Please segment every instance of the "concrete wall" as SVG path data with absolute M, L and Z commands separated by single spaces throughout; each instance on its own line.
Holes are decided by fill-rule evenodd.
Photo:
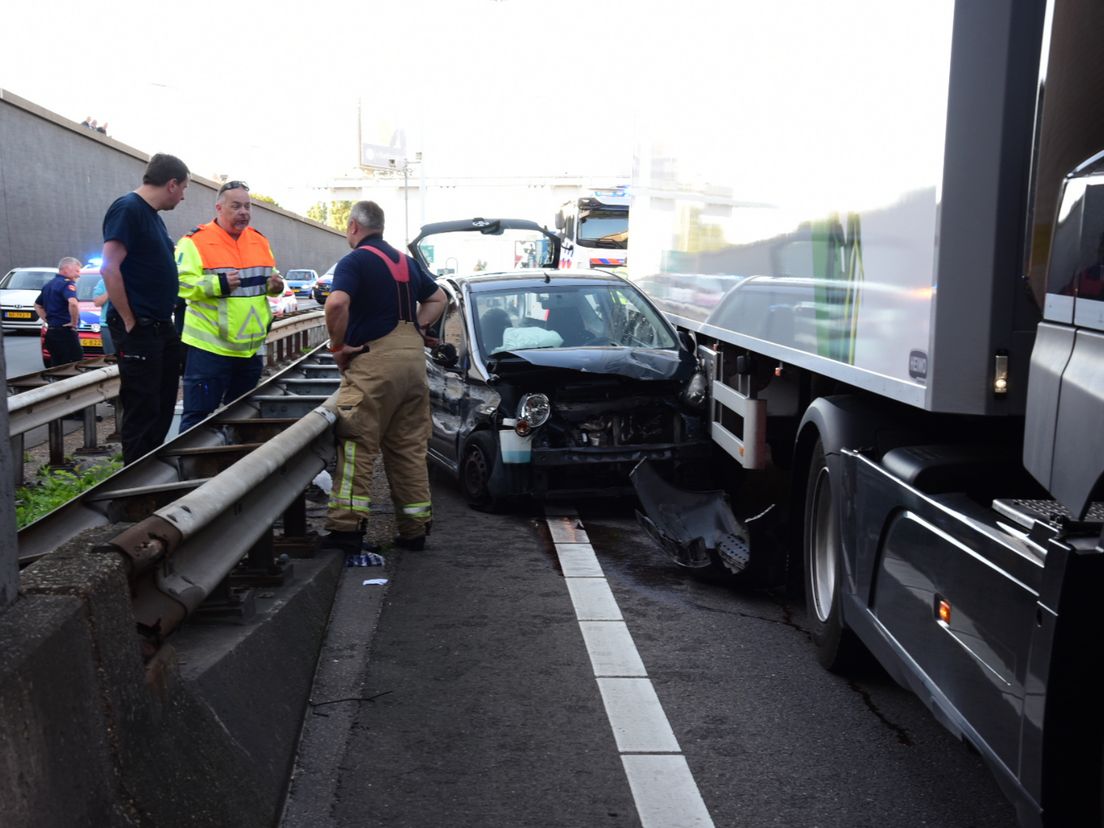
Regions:
M 244 624 L 190 624 L 180 630 L 149 665 L 143 665 L 124 564 L 118 555 L 90 553 L 89 548 L 119 532 L 120 527 L 97 527 L 23 571 L 20 599 L 0 615 L 0 823 L 7 828 L 68 828 L 76 825 L 109 828 L 268 828 L 277 822 L 342 561 L 340 556 L 295 562 L 295 579 L 282 587 L 270 589 L 273 599 L 258 599 L 258 615 Z
M 138 186 L 149 155 L 47 111 L 0 88 L 0 276 L 16 266 L 55 266 L 62 256 L 72 255 L 85 260 L 101 252 L 103 214 L 114 199 Z M 279 269 L 310 268 L 322 273 L 348 250 L 343 235 L 292 213 L 257 202 L 253 210 L 253 226 L 269 238 Z M 184 202 L 173 211 L 160 213 L 174 239 L 214 217 L 214 202 L 218 184 L 203 178 L 193 178 Z M 151 150 L 174 153 L 171 125 L 167 126 L 165 145 Z

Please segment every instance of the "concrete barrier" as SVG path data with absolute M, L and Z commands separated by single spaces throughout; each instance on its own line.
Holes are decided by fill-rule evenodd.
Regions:
M 113 199 L 138 187 L 150 153 L 163 152 L 180 155 L 185 163 L 194 163 L 173 145 L 172 126 L 167 126 L 163 145 L 144 152 L 66 119 L 0 88 L 0 147 L 4 147 L 0 170 L 0 193 L 8 207 L 0 213 L 0 237 L 7 242 L 0 247 L 0 276 L 16 266 L 55 266 L 63 255 L 88 259 L 102 251 L 102 220 Z M 310 268 L 322 273 L 349 250 L 343 234 L 281 208 L 254 201 L 252 225 L 269 238 L 279 269 Z M 214 202 L 219 184 L 194 173 L 184 201 L 174 210 L 160 213 L 174 241 L 198 225 L 214 219 Z M 249 182 L 261 194 L 267 189 L 265 181 Z
M 123 562 L 113 554 L 91 554 L 88 549 L 121 529 L 116 525 L 91 530 L 24 571 L 20 599 L 0 616 L 0 812 L 5 826 L 271 826 L 276 820 L 287 783 L 319 651 L 342 562 L 334 556 L 295 561 L 296 576 L 287 586 L 266 588 L 256 616 L 245 623 L 190 624 L 179 632 L 148 667 L 142 663 Z

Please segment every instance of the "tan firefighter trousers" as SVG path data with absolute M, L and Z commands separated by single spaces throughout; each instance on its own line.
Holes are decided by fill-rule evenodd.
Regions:
M 332 531 L 357 531 L 370 511 L 369 489 L 376 456 L 382 452 L 384 468 L 388 478 L 399 536 L 410 538 L 421 536 L 432 516 L 426 454 L 431 425 L 423 340 L 413 323 L 400 321 L 394 331 L 370 343 L 368 352 L 355 356 L 342 376 L 337 398 L 337 418 L 335 429 L 338 440 L 337 464 L 325 527 Z

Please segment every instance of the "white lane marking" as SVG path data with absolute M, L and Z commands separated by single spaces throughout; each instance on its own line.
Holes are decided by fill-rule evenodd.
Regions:
M 632 638 L 624 620 L 587 620 L 594 617 L 621 617 L 621 613 L 581 522 L 570 509 L 557 508 L 546 510 L 546 521 L 552 536 L 603 701 L 643 828 L 713 828 L 713 823 Z
M 579 621 L 622 621 L 622 615 L 606 579 L 593 578 L 565 578 L 574 607 Z
M 619 750 L 623 753 L 679 753 L 680 749 L 651 681 L 646 678 L 598 678 L 597 680 L 607 714 L 610 721 Z
M 708 828 L 713 823 L 684 757 L 680 755 L 623 755 L 622 760 L 639 813 L 643 828 Z
M 591 660 L 593 670 L 596 677 L 618 676 L 647 677 L 646 670 L 626 625 L 622 622 L 580 621 L 579 625 Z
M 559 516 L 546 519 L 554 544 L 567 543 L 589 543 L 589 539 L 584 531 L 578 518 L 569 516 Z
M 594 552 L 593 547 L 589 544 L 556 544 L 557 551 L 563 575 L 569 578 L 604 578 L 604 574 Z

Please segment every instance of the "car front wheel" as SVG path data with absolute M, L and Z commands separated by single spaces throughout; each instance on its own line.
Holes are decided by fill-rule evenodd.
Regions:
M 468 442 L 460 468 L 460 486 L 465 497 L 471 507 L 483 511 L 494 511 L 498 505 L 498 500 L 491 491 L 490 482 L 497 460 L 498 452 L 493 437 L 483 430 L 472 435 Z

